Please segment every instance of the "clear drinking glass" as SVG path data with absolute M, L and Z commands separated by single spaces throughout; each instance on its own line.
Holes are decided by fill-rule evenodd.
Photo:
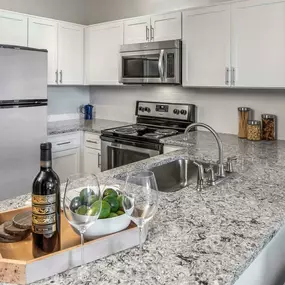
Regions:
M 65 216 L 71 226 L 78 230 L 80 234 L 81 240 L 81 263 L 84 264 L 84 251 L 83 247 L 84 243 L 84 234 L 89 227 L 95 223 L 99 216 L 101 210 L 102 204 L 102 197 L 100 189 L 100 185 L 98 180 L 96 176 L 92 174 L 85 174 L 81 173 L 68 177 L 65 189 L 63 203 L 63 207 Z
M 139 230 L 140 256 L 140 262 L 142 262 L 142 254 L 143 246 L 142 237 L 144 225 L 152 219 L 156 212 L 158 208 L 158 204 L 159 198 L 157 184 L 156 179 L 153 172 L 149 171 L 140 171 L 136 172 L 132 172 L 127 175 L 124 191 L 123 207 L 126 213 L 137 226 Z

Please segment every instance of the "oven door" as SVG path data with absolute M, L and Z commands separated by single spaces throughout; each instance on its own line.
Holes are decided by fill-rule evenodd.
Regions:
M 122 52 L 120 59 L 120 82 L 126 84 L 181 84 L 181 49 L 161 49 L 159 50 L 140 51 L 130 52 Z
M 117 142 L 105 141 L 101 137 L 101 142 L 102 162 L 101 167 L 103 171 L 111 169 L 149 158 L 161 154 L 161 146 L 157 145 L 156 149 L 151 149 L 144 146 L 145 144 L 136 143 L 136 146 L 129 144 L 135 144 L 133 143 L 126 144 L 129 142 Z

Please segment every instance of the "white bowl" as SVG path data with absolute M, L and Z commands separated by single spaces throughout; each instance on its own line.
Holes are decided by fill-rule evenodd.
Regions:
M 115 233 L 123 230 L 127 228 L 130 224 L 131 220 L 127 214 L 124 214 L 117 217 L 96 220 L 87 230 L 84 234 L 84 238 L 87 240 L 92 240 L 99 237 Z M 119 190 L 118 186 L 112 185 L 114 186 L 105 186 L 104 189 L 111 188 L 119 192 Z M 85 221 L 83 220 L 88 217 L 75 214 L 74 214 L 78 220 Z M 78 234 L 79 234 L 79 232 L 76 228 L 72 226 L 73 230 Z M 103 187 L 101 185 L 101 191 L 103 191 Z
M 129 217 L 125 214 L 122 215 L 117 217 L 112 218 L 100 219 L 96 220 L 96 222 L 90 226 L 84 234 L 84 238 L 87 240 L 92 240 L 96 238 L 114 233 L 121 231 L 127 228 L 129 225 L 131 221 Z M 72 226 L 73 230 L 78 234 L 79 234 L 79 232 L 76 228 Z

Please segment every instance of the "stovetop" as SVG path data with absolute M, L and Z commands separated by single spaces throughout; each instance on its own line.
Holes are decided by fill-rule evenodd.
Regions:
M 146 141 L 159 142 L 160 139 L 178 134 L 179 132 L 178 130 L 172 129 L 165 127 L 159 127 L 149 126 L 141 124 L 133 124 L 135 125 L 130 125 L 112 129 L 102 131 L 102 135 L 115 137 L 118 138 L 126 138 L 134 140 Z
M 125 126 L 117 128 L 102 131 L 102 137 L 116 140 L 125 139 L 132 142 L 142 142 L 159 143 L 160 139 L 179 134 L 184 132 L 188 125 L 195 122 L 196 116 L 196 106 L 191 104 L 169 103 L 150 102 L 142 101 L 137 101 L 136 109 L 137 121 L 136 119 L 137 124 Z

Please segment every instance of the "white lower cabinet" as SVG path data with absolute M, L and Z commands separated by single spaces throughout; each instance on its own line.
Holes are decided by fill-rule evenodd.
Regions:
M 101 151 L 99 150 L 86 147 L 84 149 L 84 172 L 86 173 L 90 173 L 95 174 L 101 172 Z
M 68 176 L 81 172 L 80 171 L 80 148 L 76 148 L 74 149 L 58 152 L 53 154 L 53 168 L 60 178 L 60 182 L 65 182 Z
M 63 134 L 51 136 L 47 139 L 52 143 L 53 167 L 54 171 L 58 174 L 61 182 L 65 182 L 68 176 L 75 174 L 80 172 L 80 133 Z
M 84 172 L 86 173 L 90 173 L 95 174 L 101 172 L 101 143 L 100 136 L 96 134 L 86 132 L 84 136 Z

